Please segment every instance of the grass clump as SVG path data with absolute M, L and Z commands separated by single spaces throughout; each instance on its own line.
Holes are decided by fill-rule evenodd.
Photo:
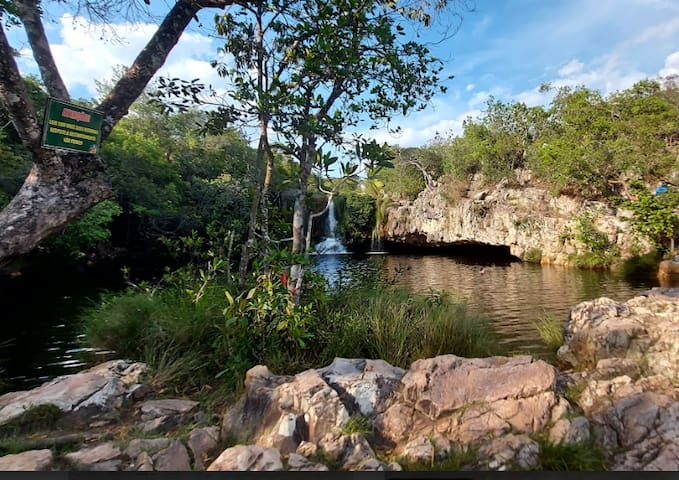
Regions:
M 564 338 L 563 337 L 563 326 L 562 321 L 552 314 L 546 314 L 534 324 L 541 338 L 550 349 L 555 352 L 563 345 Z
M 470 312 L 463 302 L 454 302 L 446 293 L 416 294 L 397 288 L 385 288 L 378 284 L 364 284 L 348 288 L 334 296 L 330 314 L 334 321 L 337 333 L 329 346 L 335 356 L 377 358 L 382 359 L 393 365 L 406 368 L 415 360 L 445 354 L 454 354 L 467 357 L 487 356 L 499 352 L 488 318 Z
M 470 470 L 478 460 L 478 449 L 471 447 L 458 447 L 450 450 L 446 457 L 441 460 L 436 460 L 429 462 L 409 462 L 401 458 L 398 461 L 402 466 L 405 471 L 455 471 Z
M 344 425 L 342 429 L 342 435 L 350 435 L 355 433 L 362 434 L 366 438 L 372 437 L 373 433 L 373 427 L 372 423 L 369 418 L 359 414 L 353 414 Z
M 553 443 L 543 439 L 538 441 L 540 448 L 540 452 L 536 469 L 540 470 L 557 471 L 598 471 L 607 470 L 608 464 L 606 457 L 605 452 L 592 441 L 573 443 Z

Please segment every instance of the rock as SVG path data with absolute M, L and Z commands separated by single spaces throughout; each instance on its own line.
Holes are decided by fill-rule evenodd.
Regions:
M 292 471 L 328 471 L 328 467 L 319 463 L 313 463 L 303 456 L 295 453 L 291 453 L 288 457 L 287 466 L 288 466 L 287 470 Z
M 541 252 L 542 263 L 569 264 L 569 254 L 586 253 L 586 246 L 577 239 L 563 234 L 575 229 L 578 216 L 588 211 L 594 220 L 595 227 L 607 237 L 620 252 L 620 258 L 624 259 L 634 255 L 635 239 L 630 223 L 630 212 L 623 209 L 609 209 L 607 205 L 597 202 L 587 202 L 562 195 L 555 198 L 546 190 L 529 186 L 518 188 L 511 185 L 516 182 L 502 181 L 492 188 L 484 187 L 482 177 L 477 175 L 470 183 L 466 198 L 452 198 L 450 193 L 456 189 L 444 181 L 438 187 L 424 189 L 414 201 L 395 203 L 387 208 L 384 221 L 380 228 L 380 235 L 386 244 L 403 248 L 447 246 L 472 243 L 508 247 L 511 255 L 524 259 L 532 252 Z M 649 242 L 643 240 L 639 247 L 643 253 L 653 250 Z M 516 174 L 525 185 L 528 175 Z
M 151 456 L 146 451 L 142 451 L 139 455 L 136 460 L 136 471 L 153 471 L 153 461 Z
M 121 459 L 112 460 L 96 463 L 90 466 L 89 469 L 91 471 L 101 471 L 105 472 L 114 471 L 119 471 L 123 463 Z
M 278 377 L 273 375 L 264 367 L 255 367 L 246 373 L 245 392 L 237 404 L 225 413 L 222 428 L 222 436 L 227 437 L 235 437 L 249 433 L 256 444 L 278 449 L 285 454 L 294 452 L 301 441 L 305 440 L 316 443 L 328 433 L 337 434 L 349 418 L 349 414 L 336 391 L 328 385 L 316 370 L 308 370 L 291 377 Z
M 52 450 L 46 449 L 40 450 L 31 450 L 16 454 L 7 455 L 0 457 L 0 471 L 42 471 L 51 469 L 53 458 Z
M 570 420 L 566 418 L 562 418 L 555 423 L 549 431 L 549 441 L 555 444 L 582 443 L 587 442 L 590 438 L 590 424 L 586 417 L 579 416 Z
M 479 465 L 490 470 L 498 470 L 502 471 L 517 467 L 523 469 L 533 469 L 537 464 L 539 453 L 539 446 L 526 435 L 514 435 L 510 434 L 499 438 L 493 439 L 481 447 L 479 451 Z
M 406 372 L 402 369 L 392 366 L 382 360 L 372 360 L 336 358 L 329 366 L 317 370 L 324 380 L 339 393 L 344 405 L 351 405 L 363 415 L 368 416 L 384 412 L 389 405 L 400 385 L 400 380 Z
M 363 435 L 358 433 L 354 433 L 349 436 L 345 444 L 345 447 L 341 457 L 342 468 L 349 470 L 364 464 L 364 463 L 370 459 L 374 459 L 375 455 L 373 450 Z
M 435 420 L 472 402 L 491 403 L 506 399 L 519 400 L 554 389 L 556 377 L 555 368 L 542 361 L 533 361 L 529 356 L 505 357 L 495 357 L 479 359 L 466 359 L 452 355 L 443 355 L 435 358 L 415 361 L 403 379 L 403 395 L 405 400 L 431 419 Z
M 161 416 L 145 422 L 141 426 L 142 432 L 146 434 L 153 434 L 169 432 L 178 428 L 182 424 L 186 422 L 186 418 L 181 416 Z
M 671 260 L 664 260 L 660 262 L 658 269 L 658 277 L 662 280 L 667 280 L 679 277 L 679 263 Z
M 227 449 L 221 453 L 217 459 L 208 467 L 207 471 L 279 471 L 283 469 L 279 451 L 272 448 L 267 448 L 257 445 L 238 445 Z
M 427 437 L 422 436 L 414 439 L 407 443 L 400 451 L 400 455 L 404 457 L 409 463 L 422 463 L 431 464 L 435 457 L 435 450 L 434 446 Z
M 219 438 L 219 427 L 205 427 L 203 428 L 197 428 L 190 432 L 188 442 L 188 446 L 192 453 L 194 460 L 194 470 L 204 470 L 205 467 L 204 462 L 209 454 L 218 446 Z
M 152 400 L 143 402 L 140 408 L 142 421 L 149 421 L 160 417 L 185 415 L 193 412 L 198 406 L 198 402 L 180 399 L 164 399 L 160 400 Z
M 130 385 L 126 382 L 137 379 L 146 368 L 144 364 L 138 364 L 120 360 L 114 360 L 73 375 L 62 376 L 29 391 L 14 392 L 0 396 L 0 426 L 23 414 L 25 410 L 33 406 L 52 404 L 56 406 L 67 415 L 71 422 L 88 423 L 103 418 L 113 418 L 125 399 Z
M 154 461 L 154 467 L 156 471 L 190 471 L 191 469 L 189 455 L 184 445 L 179 441 L 174 441 L 169 447 L 159 452 L 153 457 Z
M 357 471 L 387 471 L 387 465 L 386 465 L 375 458 L 369 458 L 354 467 L 350 468 L 350 470 Z
M 134 459 L 140 456 L 144 452 L 153 455 L 163 449 L 167 448 L 170 444 L 170 439 L 166 438 L 155 438 L 151 439 L 134 439 L 130 441 L 124 452 L 128 457 Z
M 564 344 L 558 351 L 558 356 L 561 361 L 579 369 L 594 369 L 601 360 L 609 360 L 600 365 L 603 370 L 611 370 L 608 375 L 615 374 L 616 369 L 623 373 L 636 377 L 640 374 L 659 374 L 669 378 L 679 377 L 679 300 L 673 294 L 667 295 L 668 289 L 663 289 L 661 294 L 653 294 L 653 290 L 644 296 L 639 296 L 622 303 L 606 298 L 601 298 L 579 304 L 572 308 L 568 321 L 565 327 Z M 632 364 L 645 365 L 645 371 L 633 368 Z M 646 361 L 640 362 L 642 356 Z
M 303 441 L 297 446 L 296 453 L 303 456 L 307 458 L 312 456 L 316 454 L 318 449 L 317 445 L 313 443 L 305 441 Z
M 122 455 L 122 451 L 112 442 L 107 442 L 99 445 L 82 449 L 65 455 L 65 459 L 77 468 L 93 470 L 97 469 L 97 464 L 102 464 L 98 468 L 108 468 L 112 462 L 119 460 Z

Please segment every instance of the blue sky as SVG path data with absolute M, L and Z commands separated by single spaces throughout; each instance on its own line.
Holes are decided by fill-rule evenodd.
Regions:
M 430 107 L 407 117 L 394 119 L 392 126 L 400 126 L 403 132 L 395 137 L 385 129 L 365 133 L 383 141 L 404 146 L 424 145 L 437 134 L 459 134 L 464 118 L 480 114 L 489 95 L 508 101 L 523 101 L 531 105 L 549 103 L 550 96 L 536 91 L 541 83 L 550 82 L 554 85 L 585 85 L 607 94 L 630 86 L 639 79 L 679 73 L 679 0 L 475 0 L 475 11 L 463 13 L 461 28 L 455 35 L 432 47 L 433 52 L 445 62 L 446 73 L 456 77 L 447 83 L 448 93 L 435 98 Z M 52 21 L 47 24 L 48 34 L 57 62 L 74 97 L 90 98 L 96 96 L 95 81 L 110 78 L 114 65 L 129 65 L 155 29 L 153 22 L 112 24 L 119 40 L 114 40 L 111 30 L 93 27 L 84 20 L 75 18 L 57 10 L 48 1 L 46 5 Z M 219 79 L 209 65 L 219 42 L 206 35 L 208 31 L 193 24 L 168 59 L 162 73 L 189 79 L 199 77 L 208 83 L 219 84 Z M 15 28 L 9 32 L 10 40 L 22 53 L 18 63 L 25 74 L 37 72 L 21 30 Z M 435 40 L 442 24 L 449 23 L 446 18 L 439 18 L 433 30 L 423 35 L 425 40 Z M 204 26 L 211 25 L 212 11 L 202 16 Z M 159 13 L 165 4 L 162 0 L 151 0 Z

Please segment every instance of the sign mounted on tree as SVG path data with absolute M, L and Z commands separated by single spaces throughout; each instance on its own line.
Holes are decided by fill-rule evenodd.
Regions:
M 94 154 L 98 153 L 101 134 L 101 129 L 103 114 L 97 111 L 51 98 L 47 104 L 43 129 L 42 147 L 60 149 Z

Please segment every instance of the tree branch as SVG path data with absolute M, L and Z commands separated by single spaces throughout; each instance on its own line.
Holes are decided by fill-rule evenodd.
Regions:
M 106 138 L 120 119 L 127 114 L 130 106 L 141 94 L 151 79 L 164 63 L 170 52 L 176 44 L 189 23 L 200 9 L 209 7 L 222 8 L 232 4 L 245 4 L 250 2 L 240 0 L 178 0 L 165 18 L 154 35 L 112 90 L 97 108 L 104 114 L 104 120 L 102 128 L 102 140 Z
M 4 28 L 0 27 L 0 99 L 9 113 L 15 128 L 23 144 L 37 157 L 40 150 L 42 130 L 36 116 L 34 106 L 26 89 L 24 82 L 14 58 L 12 49 L 4 32 Z
M 40 10 L 36 0 L 16 0 L 15 4 L 24 27 L 35 59 L 38 65 L 44 85 L 51 96 L 67 101 L 70 99 L 69 93 L 62 79 L 52 54 L 40 16 Z

